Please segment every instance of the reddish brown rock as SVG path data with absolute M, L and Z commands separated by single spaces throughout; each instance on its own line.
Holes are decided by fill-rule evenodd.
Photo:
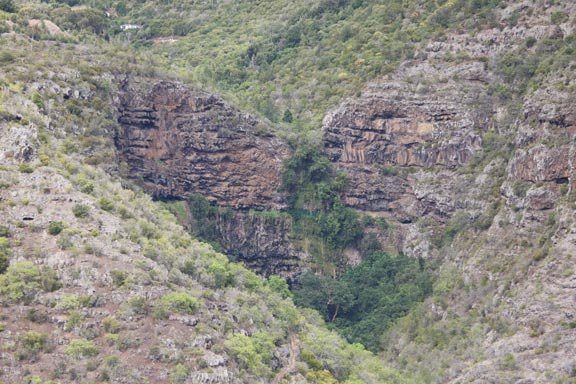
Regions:
M 573 165 L 576 155 L 569 145 L 565 145 L 551 149 L 541 145 L 527 150 L 518 150 L 516 156 L 512 162 L 511 166 L 510 175 L 517 180 L 533 182 L 546 181 L 552 181 L 560 184 L 564 184 L 574 179 L 573 175 L 574 171 Z
M 284 196 L 278 192 L 281 182 L 280 172 L 282 161 L 290 155 L 289 147 L 268 132 L 269 127 L 249 114 L 242 113 L 214 95 L 191 89 L 180 83 L 171 81 L 146 79 L 127 81 L 118 99 L 120 129 L 116 137 L 116 143 L 121 160 L 127 163 L 129 177 L 140 181 L 146 191 L 157 197 L 171 197 L 184 198 L 191 193 L 198 192 L 220 205 L 241 209 L 248 208 L 266 209 L 284 207 Z
M 394 76 L 395 80 L 382 80 L 371 85 L 360 97 L 350 100 L 328 115 L 323 122 L 325 153 L 350 176 L 350 187 L 345 197 L 345 203 L 362 210 L 371 211 L 392 211 L 397 220 L 404 222 L 410 221 L 412 216 L 436 210 L 414 194 L 413 186 L 416 181 L 409 173 L 418 170 L 454 170 L 465 164 L 482 146 L 481 133 L 489 126 L 493 113 L 490 100 L 486 95 L 483 83 L 477 78 L 487 78 L 480 63 L 470 62 L 440 70 L 430 65 L 408 66 Z M 417 207 L 410 213 L 406 213 L 406 205 Z M 460 82 L 452 81 L 453 77 L 463 77 Z

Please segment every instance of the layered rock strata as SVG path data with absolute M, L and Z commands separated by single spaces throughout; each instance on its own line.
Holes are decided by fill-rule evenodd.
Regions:
M 194 192 L 202 193 L 205 197 L 219 205 L 239 209 L 253 208 L 258 209 L 280 208 L 284 206 L 283 195 L 278 192 L 281 183 L 280 170 L 283 160 L 290 156 L 289 147 L 269 133 L 269 127 L 251 115 L 241 112 L 214 95 L 191 89 L 178 82 L 148 79 L 128 80 L 118 98 L 120 129 L 115 139 L 121 161 L 127 164 L 129 177 L 141 182 L 146 191 L 157 197 L 170 198 L 183 198 Z
M 450 207 L 418 195 L 418 183 L 424 173 L 439 181 L 467 163 L 482 146 L 482 135 L 491 127 L 495 111 L 485 89 L 485 81 L 488 77 L 482 63 L 473 61 L 446 69 L 425 63 L 415 66 L 408 66 L 395 75 L 393 80 L 382 80 L 369 86 L 361 96 L 350 100 L 326 116 L 323 123 L 325 151 L 336 165 L 347 172 L 352 182 L 344 201 L 349 205 L 365 211 L 387 211 L 396 219 L 402 222 L 409 222 L 425 213 L 434 212 L 444 217 L 455 205 Z M 446 195 L 442 200 L 446 201 L 451 195 Z

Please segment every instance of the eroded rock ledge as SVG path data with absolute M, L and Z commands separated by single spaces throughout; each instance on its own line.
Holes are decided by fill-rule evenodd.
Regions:
M 232 107 L 217 96 L 189 88 L 179 82 L 150 79 L 129 79 L 124 85 L 117 101 L 118 105 L 120 128 L 115 140 L 120 160 L 127 164 L 129 177 L 140 181 L 146 191 L 157 197 L 172 197 L 183 198 L 194 192 L 202 193 L 206 198 L 219 205 L 239 209 L 268 209 L 284 207 L 284 197 L 278 190 L 281 183 L 280 171 L 283 160 L 290 156 L 290 148 L 268 132 L 269 128 L 261 121 Z
M 491 101 L 486 92 L 485 82 L 489 76 L 481 62 L 470 61 L 447 69 L 425 63 L 401 69 L 392 80 L 383 79 L 370 85 L 360 97 L 351 99 L 326 116 L 323 125 L 325 151 L 334 163 L 349 174 L 351 187 L 345 197 L 345 202 L 349 205 L 365 211 L 388 211 L 400 222 L 409 222 L 414 217 L 434 211 L 441 215 L 447 214 L 444 204 L 436 204 L 418 196 L 418 177 L 411 175 L 415 172 L 425 172 L 435 179 L 452 178 L 454 170 L 466 164 L 475 153 L 482 148 L 482 135 L 491 125 L 494 113 Z

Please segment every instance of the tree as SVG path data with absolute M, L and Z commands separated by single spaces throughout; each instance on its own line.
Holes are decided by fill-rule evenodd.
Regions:
M 284 122 L 288 123 L 292 123 L 293 121 L 293 116 L 292 112 L 288 109 L 286 109 L 283 115 L 282 120 Z
M 324 316 L 325 320 L 332 323 L 352 342 L 360 342 L 368 349 L 377 352 L 380 348 L 380 337 L 395 319 L 405 315 L 413 305 L 423 300 L 432 290 L 430 272 L 424 268 L 424 262 L 404 255 L 392 255 L 382 252 L 375 252 L 371 255 L 366 257 L 359 265 L 348 270 L 339 280 L 326 276 L 320 276 L 309 273 L 303 275 L 294 289 L 296 303 L 300 305 L 315 308 Z
M 122 1 L 116 5 L 116 9 L 117 13 L 121 16 L 125 16 L 127 13 L 127 9 L 126 4 Z
M 0 10 L 10 13 L 14 13 L 18 10 L 17 9 L 13 1 L 14 0 L 0 0 Z

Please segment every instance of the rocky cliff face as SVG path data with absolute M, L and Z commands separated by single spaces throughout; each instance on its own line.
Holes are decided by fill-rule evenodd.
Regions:
M 194 192 L 200 192 L 210 200 L 220 205 L 239 209 L 250 208 L 280 208 L 284 206 L 283 195 L 278 192 L 281 182 L 279 171 L 283 160 L 290 156 L 289 147 L 269 133 L 269 127 L 255 118 L 235 109 L 216 96 L 203 92 L 192 90 L 177 82 L 149 79 L 127 80 L 118 98 L 119 120 L 121 127 L 115 139 L 121 161 L 127 164 L 129 177 L 141 181 L 146 191 L 157 197 L 172 197 L 183 198 Z
M 409 222 L 430 211 L 442 217 L 456 208 L 449 191 L 436 188 L 438 196 L 419 193 L 419 186 L 423 182 L 430 185 L 430 176 L 439 182 L 447 178 L 453 178 L 457 169 L 465 165 L 482 147 L 482 134 L 491 128 L 495 112 L 490 98 L 486 92 L 487 74 L 483 63 L 472 61 L 450 67 L 437 66 L 426 63 L 414 66 L 407 66 L 394 75 L 392 80 L 384 80 L 371 84 L 360 97 L 350 100 L 326 116 L 323 123 L 325 151 L 335 163 L 349 174 L 351 187 L 345 197 L 346 203 L 361 210 L 387 212 L 401 222 Z
M 217 214 L 214 218 L 218 242 L 231 257 L 241 261 L 252 270 L 264 276 L 279 275 L 292 280 L 303 271 L 307 256 L 304 252 L 297 250 L 293 244 L 291 237 L 292 231 L 292 220 L 286 215 L 274 216 L 264 213 L 253 212 L 249 213 L 232 211 L 227 214 Z
M 305 255 L 294 248 L 289 238 L 291 224 L 285 217 L 273 218 L 242 211 L 246 209 L 271 209 L 285 207 L 284 195 L 280 193 L 282 161 L 291 155 L 287 145 L 268 132 L 270 128 L 256 118 L 236 110 L 214 95 L 190 89 L 176 82 L 147 79 L 131 80 L 127 82 L 118 98 L 120 129 L 116 137 L 119 158 L 127 164 L 129 177 L 140 182 L 147 191 L 156 197 L 184 199 L 192 193 L 199 193 L 217 206 L 233 208 L 224 214 L 217 213 L 209 219 L 214 228 L 212 239 L 218 242 L 227 252 L 264 276 L 276 274 L 291 278 L 300 273 Z

